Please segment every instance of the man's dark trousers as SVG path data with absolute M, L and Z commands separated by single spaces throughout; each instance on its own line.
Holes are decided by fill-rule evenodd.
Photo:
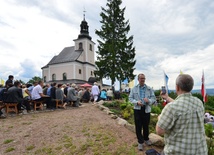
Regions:
M 145 106 L 144 106 L 140 108 L 142 109 L 140 110 L 138 110 L 134 109 L 134 113 L 135 125 L 136 133 L 138 141 L 138 143 L 142 144 L 142 142 L 143 144 L 145 139 L 145 141 L 149 140 L 149 127 L 150 117 L 150 113 L 145 113 Z M 143 136 L 142 133 L 142 128 L 143 130 Z

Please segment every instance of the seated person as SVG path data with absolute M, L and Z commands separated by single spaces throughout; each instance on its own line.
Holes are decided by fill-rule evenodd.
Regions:
M 45 95 L 43 94 L 43 90 L 42 88 L 44 84 L 43 81 L 39 81 L 38 84 L 39 85 L 37 85 L 33 88 L 31 96 L 33 101 L 42 101 L 42 102 L 47 104 L 47 108 L 49 109 L 53 109 L 54 108 L 51 101 L 51 97 L 47 95 Z
M 100 100 L 106 100 L 107 98 L 107 93 L 105 89 L 103 89 L 100 94 Z
M 68 91 L 67 96 L 67 100 L 70 102 L 75 102 L 73 106 L 78 107 L 79 107 L 80 103 L 80 98 L 77 96 L 75 88 L 76 86 L 77 85 L 73 83 L 71 86 L 71 87 Z
M 50 91 L 51 103 L 54 108 L 56 108 L 56 100 L 55 102 L 56 98 L 56 92 L 57 84 L 55 83 L 53 83 L 51 88 Z
M 23 104 L 25 108 L 26 107 L 27 112 L 30 112 L 30 105 L 29 103 L 24 101 L 22 93 L 22 89 L 20 88 L 21 84 L 19 81 L 15 81 L 14 84 L 14 86 L 10 87 L 7 91 L 5 95 L 6 95 L 5 97 L 5 101 L 3 101 L 7 104 L 8 103 L 18 103 L 17 107 L 20 114 L 21 111 L 22 113 L 21 108 Z
M 67 104 L 67 100 L 65 95 L 62 89 L 63 84 L 62 86 L 62 84 L 58 84 L 58 88 L 56 90 L 56 99 L 61 100 L 61 101 L 63 104 L 63 108 L 65 109 Z
M 26 85 L 22 85 L 22 92 L 24 100 L 30 100 L 31 99 L 31 95 L 29 91 L 28 92 L 28 87 L 27 89 Z
M 83 102 L 89 102 L 91 97 L 89 90 L 89 88 L 86 88 L 86 89 L 83 94 L 81 100 Z

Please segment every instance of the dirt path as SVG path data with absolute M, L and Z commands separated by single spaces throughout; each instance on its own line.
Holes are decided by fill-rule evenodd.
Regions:
M 116 120 L 110 118 L 110 116 L 96 107 L 86 102 L 82 107 L 77 108 L 73 107 L 66 110 L 59 110 L 46 112 L 42 112 L 19 116 L 10 116 L 6 119 L 0 119 L 0 155 L 25 155 L 40 154 L 45 155 L 49 154 L 54 155 L 88 155 L 113 154 L 117 155 L 122 154 L 127 155 L 144 154 L 145 150 L 151 148 L 160 149 L 153 146 L 149 147 L 144 147 L 144 151 L 139 152 L 137 149 L 137 143 L 135 134 L 124 127 L 117 124 Z

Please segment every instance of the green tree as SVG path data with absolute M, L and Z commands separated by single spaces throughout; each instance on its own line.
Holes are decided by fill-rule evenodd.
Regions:
M 96 41 L 98 41 L 98 50 L 96 53 L 98 54 L 96 64 L 95 76 L 99 77 L 100 81 L 103 78 L 110 78 L 112 81 L 112 86 L 116 80 L 124 81 L 127 77 L 128 81 L 133 80 L 135 76 L 133 73 L 135 69 L 134 67 L 136 62 L 135 57 L 135 49 L 133 46 L 133 36 L 126 37 L 130 29 L 129 20 L 125 21 L 124 14 L 126 8 L 120 8 L 121 3 L 122 5 L 122 0 L 107 0 L 106 9 L 101 6 L 102 12 L 99 14 L 102 18 L 101 23 L 102 25 L 100 30 L 95 30 L 95 32 L 101 39 Z
M 22 85 L 26 83 L 20 79 L 21 80 L 18 80 Z
M 35 77 L 31 77 L 33 78 L 31 79 L 26 83 L 32 83 L 36 81 L 39 82 L 37 81 L 43 80 L 39 77 L 37 76 L 33 76 Z

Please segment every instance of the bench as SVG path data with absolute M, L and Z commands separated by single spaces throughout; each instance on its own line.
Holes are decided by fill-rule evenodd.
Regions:
M 16 112 L 14 113 L 18 114 L 18 108 L 17 107 L 18 103 L 3 103 L 5 106 L 5 110 L 7 117 L 8 115 L 8 113 L 11 112 Z
M 35 109 L 39 109 L 43 110 L 43 101 L 37 101 L 33 100 L 30 102 L 32 102 L 34 109 L 35 112 L 37 110 Z
M 58 99 L 55 99 L 56 104 L 56 108 L 61 107 L 63 107 L 63 101 Z

